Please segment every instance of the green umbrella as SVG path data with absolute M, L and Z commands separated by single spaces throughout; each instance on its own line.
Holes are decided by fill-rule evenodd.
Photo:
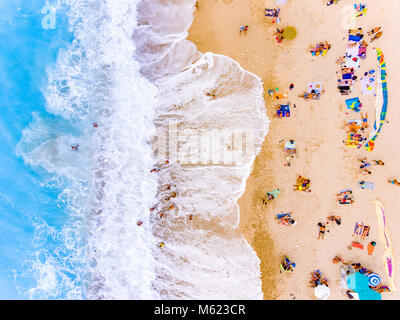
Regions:
M 297 34 L 297 31 L 295 27 L 289 26 L 285 28 L 282 35 L 284 39 L 288 40 L 292 40 L 292 39 L 296 38 Z

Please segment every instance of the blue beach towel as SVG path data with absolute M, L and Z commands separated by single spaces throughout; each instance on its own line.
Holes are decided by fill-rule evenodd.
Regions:
M 352 35 L 349 35 L 349 41 L 353 41 L 358 42 L 362 39 L 360 37 Z

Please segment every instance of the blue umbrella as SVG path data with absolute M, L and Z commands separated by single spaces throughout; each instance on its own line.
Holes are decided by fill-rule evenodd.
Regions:
M 381 279 L 379 275 L 375 273 L 372 273 L 368 276 L 369 280 L 369 285 L 373 287 L 376 287 L 377 286 L 381 283 Z

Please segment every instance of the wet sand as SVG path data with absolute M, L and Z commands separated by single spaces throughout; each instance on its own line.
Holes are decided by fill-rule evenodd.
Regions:
M 288 1 L 286 5 L 281 6 L 280 25 L 273 25 L 270 18 L 264 16 L 264 8 L 276 8 L 274 0 L 200 0 L 193 25 L 189 33 L 189 39 L 195 43 L 200 51 L 227 55 L 240 63 L 243 68 L 258 75 L 263 80 L 265 90 L 279 88 L 281 92 L 288 91 L 289 83 L 295 83 L 295 88 L 290 93 L 289 101 L 297 106 L 292 111 L 290 118 L 280 119 L 274 117 L 277 103 L 265 94 L 267 114 L 271 121 L 269 131 L 262 149 L 256 160 L 244 194 L 240 200 L 240 228 L 260 259 L 261 275 L 265 299 L 316 299 L 309 285 L 310 273 L 317 268 L 328 278 L 331 291 L 331 299 L 348 299 L 339 284 L 339 267 L 331 262 L 337 254 L 345 260 L 358 262 L 381 275 L 384 285 L 387 280 L 383 258 L 383 245 L 378 234 L 377 220 L 373 200 L 378 199 L 385 205 L 387 221 L 392 238 L 396 267 L 399 255 L 400 237 L 397 233 L 400 223 L 400 188 L 387 183 L 388 178 L 400 178 L 400 141 L 397 137 L 400 124 L 400 111 L 395 102 L 400 99 L 400 90 L 395 89 L 400 83 L 398 52 L 400 0 L 392 1 L 390 6 L 379 0 L 364 0 L 368 7 L 367 15 L 356 19 L 356 27 L 363 27 L 365 32 L 377 26 L 383 26 L 384 36 L 368 46 L 367 59 L 361 61 L 361 67 L 356 73 L 359 79 L 367 71 L 373 68 L 377 70 L 375 46 L 383 50 L 387 64 L 389 100 L 387 120 L 378 138 L 373 152 L 345 147 L 342 141 L 346 139 L 345 122 L 351 119 L 360 119 L 360 115 L 346 109 L 345 99 L 359 96 L 363 104 L 363 113 L 368 112 L 370 129 L 375 121 L 375 97 L 361 95 L 359 80 L 356 84 L 354 92 L 349 96 L 341 96 L 336 88 L 338 66 L 335 61 L 346 52 L 346 37 L 348 26 L 344 16 L 351 11 L 354 1 L 344 0 L 328 8 L 323 0 Z M 353 239 L 353 229 L 356 222 L 363 222 L 371 227 L 370 236 L 362 242 L 365 246 L 371 241 L 377 241 L 377 246 L 373 256 L 368 256 L 366 250 L 347 249 Z M 306 91 L 308 81 L 321 81 L 326 91 L 319 101 L 306 101 L 298 96 Z M 279 46 L 272 35 L 277 27 L 282 28 L 289 25 L 295 26 L 298 30 L 297 38 Z M 365 156 L 370 160 L 382 160 L 387 164 L 383 167 L 373 166 L 371 176 L 360 175 L 358 158 Z M 326 217 L 331 215 L 342 216 L 342 226 L 328 224 L 328 232 L 324 240 L 318 240 L 318 222 L 326 222 Z M 295 139 L 298 154 L 291 162 L 291 167 L 283 166 L 287 162 L 281 141 L 286 141 Z M 308 49 L 312 45 L 325 40 L 333 46 L 325 57 L 312 57 Z M 279 257 L 286 254 L 298 264 L 292 274 L 279 274 Z M 292 211 L 297 224 L 289 228 L 275 223 L 274 216 L 278 213 Z M 336 203 L 336 193 L 347 188 L 353 189 L 355 204 L 346 206 Z M 311 180 L 312 193 L 294 192 L 293 187 L 299 174 Z M 261 199 L 265 192 L 280 187 L 281 196 L 267 206 L 263 205 Z M 362 180 L 375 182 L 375 191 L 361 190 L 356 184 Z M 395 293 L 383 293 L 383 299 L 399 299 L 399 289 Z M 239 34 L 239 25 L 250 25 L 246 36 Z M 395 273 L 398 287 L 398 272 Z

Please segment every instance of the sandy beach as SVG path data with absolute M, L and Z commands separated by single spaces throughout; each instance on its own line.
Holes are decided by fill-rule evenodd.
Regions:
M 387 283 L 386 267 L 383 258 L 383 244 L 380 239 L 374 200 L 380 200 L 385 207 L 387 223 L 393 243 L 396 287 L 400 286 L 398 267 L 400 239 L 397 229 L 400 225 L 400 187 L 388 183 L 387 179 L 400 178 L 400 141 L 397 137 L 397 131 L 400 125 L 400 110 L 396 106 L 400 93 L 396 88 L 400 83 L 398 52 L 400 0 L 391 1 L 390 7 L 386 1 L 374 0 L 363 0 L 369 10 L 365 15 L 356 19 L 356 27 L 362 27 L 365 32 L 380 25 L 384 32 L 382 37 L 368 46 L 366 59 L 361 61 L 361 66 L 356 72 L 358 79 L 350 96 L 341 96 L 337 88 L 337 72 L 340 68 L 336 62 L 346 51 L 348 25 L 345 18 L 355 1 L 345 0 L 328 7 L 325 0 L 289 0 L 286 5 L 276 6 L 274 0 L 199 0 L 199 6 L 188 39 L 194 42 L 200 51 L 226 55 L 240 63 L 243 68 L 259 76 L 263 80 L 265 92 L 278 87 L 284 93 L 292 82 L 296 86 L 290 91 L 288 101 L 297 106 L 291 110 L 291 117 L 282 119 L 275 117 L 277 103 L 265 93 L 266 111 L 271 121 L 268 134 L 261 151 L 256 160 L 244 194 L 240 200 L 240 228 L 259 257 L 264 299 L 316 299 L 309 284 L 311 272 L 318 269 L 329 279 L 330 299 L 348 299 L 339 282 L 339 267 L 331 261 L 337 255 L 348 261 L 357 262 L 381 275 L 383 284 Z M 378 47 L 383 51 L 387 65 L 389 101 L 387 120 L 378 138 L 374 152 L 367 152 L 365 148 L 355 149 L 346 147 L 342 141 L 346 139 L 346 122 L 351 119 L 360 119 L 360 115 L 346 108 L 345 99 L 359 97 L 363 104 L 362 113 L 368 113 L 370 130 L 375 122 L 375 97 L 361 94 L 360 77 L 371 68 L 377 70 L 377 56 L 374 47 Z M 356 222 L 362 222 L 371 227 L 370 236 L 361 242 L 365 246 L 371 241 L 377 241 L 376 249 L 372 256 L 368 255 L 366 249 L 347 249 L 353 239 L 353 230 Z M 306 91 L 308 81 L 321 81 L 325 92 L 319 101 L 306 101 L 298 96 Z M 298 32 L 296 39 L 278 45 L 273 35 L 277 27 L 282 28 L 295 25 Z M 359 170 L 360 163 L 357 159 L 363 157 L 386 162 L 384 167 L 372 165 L 372 175 L 363 176 Z M 318 222 L 326 223 L 326 218 L 332 215 L 341 216 L 342 225 L 327 224 L 327 233 L 324 240 L 318 240 Z M 326 40 L 333 46 L 326 56 L 312 56 L 309 51 L 310 46 Z M 292 139 L 296 142 L 297 154 L 288 167 L 282 142 Z M 284 255 L 289 256 L 297 265 L 293 273 L 279 273 L 279 258 Z M 290 227 L 278 225 L 274 218 L 280 212 L 292 212 L 297 224 Z M 292 191 L 298 175 L 311 179 L 311 193 Z M 339 205 L 336 200 L 336 194 L 345 189 L 352 189 L 355 203 L 351 205 Z M 281 8 L 280 24 L 272 24 L 270 18 L 264 16 L 264 8 Z M 281 196 L 264 207 L 261 199 L 265 193 L 276 188 L 281 189 Z M 357 183 L 362 180 L 376 183 L 373 191 L 359 189 Z M 384 300 L 400 298 L 400 291 L 381 294 Z M 249 25 L 247 35 L 239 34 L 240 25 Z

